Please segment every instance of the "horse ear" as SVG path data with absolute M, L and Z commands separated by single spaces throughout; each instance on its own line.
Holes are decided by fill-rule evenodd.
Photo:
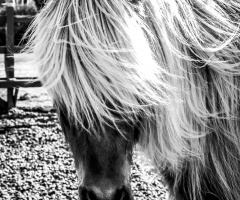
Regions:
M 38 11 L 39 11 L 44 7 L 46 0 L 34 0 L 34 2 Z

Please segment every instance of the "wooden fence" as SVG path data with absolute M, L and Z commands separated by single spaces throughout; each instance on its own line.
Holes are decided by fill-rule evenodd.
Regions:
M 33 81 L 32 77 L 16 77 L 14 71 L 14 55 L 15 53 L 19 53 L 22 48 L 22 46 L 15 46 L 14 43 L 14 22 L 23 23 L 30 23 L 33 17 L 29 16 L 17 15 L 14 14 L 14 8 L 12 4 L 12 0 L 0 0 L 0 6 L 5 6 L 6 8 L 6 14 L 4 15 L 0 15 L 0 24 L 4 24 L 3 28 L 5 29 L 6 41 L 6 45 L 4 46 L 0 46 L 0 54 L 4 54 L 4 64 L 5 66 L 6 78 L 0 78 L 0 88 L 6 88 L 7 90 L 7 100 L 6 104 L 7 106 L 6 110 L 8 110 L 16 106 L 17 96 L 19 87 L 40 87 L 41 83 L 38 81 Z

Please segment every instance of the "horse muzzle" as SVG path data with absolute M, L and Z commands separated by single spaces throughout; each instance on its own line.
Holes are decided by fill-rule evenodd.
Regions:
M 89 187 L 80 186 L 79 189 L 79 196 L 80 200 L 133 200 L 132 192 L 131 191 L 130 187 L 126 186 L 122 186 L 121 188 L 113 188 L 103 189 L 100 187 L 95 186 Z

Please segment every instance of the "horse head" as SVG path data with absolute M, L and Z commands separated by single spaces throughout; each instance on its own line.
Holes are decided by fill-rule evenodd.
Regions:
M 59 119 L 66 139 L 74 156 L 76 170 L 80 181 L 79 188 L 79 194 L 80 200 L 132 200 L 133 198 L 130 186 L 130 171 L 132 160 L 132 154 L 134 145 L 138 139 L 138 130 L 135 126 L 125 122 L 119 122 L 117 128 L 113 125 L 105 125 L 104 127 L 99 124 L 94 125 L 94 129 L 88 130 L 80 126 L 72 125 L 69 122 L 63 112 L 59 112 Z

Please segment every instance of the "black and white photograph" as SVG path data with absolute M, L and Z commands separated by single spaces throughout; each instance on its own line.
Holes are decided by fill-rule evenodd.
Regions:
M 0 0 L 0 200 L 240 200 L 240 0 Z

